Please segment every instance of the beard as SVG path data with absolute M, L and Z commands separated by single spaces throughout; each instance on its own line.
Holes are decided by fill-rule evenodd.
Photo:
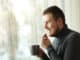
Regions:
M 52 37 L 57 35 L 60 31 L 58 27 L 57 28 L 52 34 L 50 34 L 48 35 Z

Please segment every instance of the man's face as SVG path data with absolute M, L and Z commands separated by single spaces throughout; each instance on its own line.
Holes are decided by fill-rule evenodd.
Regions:
M 48 13 L 49 14 L 45 14 L 43 17 L 44 21 L 44 27 L 47 31 L 50 36 L 55 36 L 56 34 L 59 30 L 57 22 L 53 17 L 52 14 Z

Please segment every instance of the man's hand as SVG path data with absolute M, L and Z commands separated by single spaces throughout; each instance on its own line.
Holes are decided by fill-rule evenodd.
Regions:
M 51 43 L 46 34 L 45 33 L 42 37 L 41 46 L 43 48 L 48 48 L 51 44 Z

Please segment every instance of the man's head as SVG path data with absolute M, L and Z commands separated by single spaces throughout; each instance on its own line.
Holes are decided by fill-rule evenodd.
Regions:
M 54 36 L 55 35 L 62 29 L 63 29 L 63 28 L 65 24 L 65 18 L 64 14 L 62 10 L 56 6 L 52 6 L 48 8 L 43 12 L 44 24 L 45 22 L 44 26 L 47 31 L 48 31 L 50 36 Z

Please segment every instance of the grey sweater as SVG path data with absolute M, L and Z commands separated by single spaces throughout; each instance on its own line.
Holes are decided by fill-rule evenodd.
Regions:
M 76 60 L 80 60 L 80 34 L 67 28 L 66 26 L 64 29 L 63 27 L 63 30 L 58 33 L 55 37 L 59 38 L 59 42 L 58 40 L 59 43 L 57 47 L 57 49 L 53 49 L 55 48 L 53 46 L 49 46 L 47 49 L 47 50 L 49 58 L 49 59 L 48 58 L 48 57 L 45 57 L 44 60 L 46 59 L 47 60 Z M 55 46 L 56 46 L 56 45 L 55 44 Z

